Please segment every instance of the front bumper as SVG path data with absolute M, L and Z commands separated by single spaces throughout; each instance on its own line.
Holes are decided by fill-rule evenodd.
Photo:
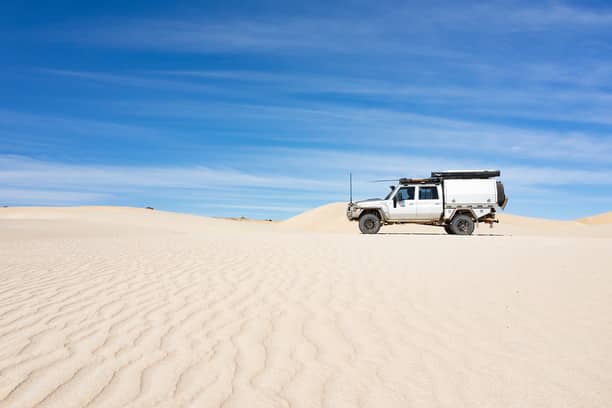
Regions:
M 359 219 L 359 217 L 363 209 L 359 207 L 354 204 L 349 204 L 347 208 L 346 214 L 349 221 L 355 220 Z

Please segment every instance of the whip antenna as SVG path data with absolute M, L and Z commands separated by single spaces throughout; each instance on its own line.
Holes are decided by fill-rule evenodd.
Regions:
M 349 175 L 349 183 L 350 199 L 350 203 L 352 203 L 352 172 L 350 172 Z

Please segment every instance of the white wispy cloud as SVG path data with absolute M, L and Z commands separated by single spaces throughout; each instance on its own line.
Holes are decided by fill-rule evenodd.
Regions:
M 246 212 L 268 218 L 279 214 L 292 215 L 312 206 L 344 198 L 344 181 L 323 178 L 318 174 L 292 177 L 290 171 L 256 172 L 226 168 L 212 168 L 204 166 L 138 166 L 75 164 L 38 160 L 22 156 L 0 155 L 0 186 L 0 205 L 50 205 L 105 204 L 120 203 L 139 207 L 145 203 L 168 209 L 185 209 L 211 215 L 242 215 Z
M 212 120 L 232 121 L 238 118 L 274 130 L 258 131 L 256 135 L 243 130 L 244 144 L 248 146 L 249 136 L 261 140 L 281 140 L 312 144 L 334 145 L 340 143 L 362 148 L 381 145 L 381 140 L 388 149 L 404 149 L 413 148 L 451 152 L 471 152 L 468 157 L 490 154 L 499 159 L 535 159 L 607 164 L 612 164 L 612 138 L 610 134 L 571 130 L 553 130 L 494 124 L 475 120 L 470 121 L 382 108 L 359 108 L 327 103 L 313 103 L 290 106 L 258 104 L 210 103 L 176 100 L 171 102 L 147 101 L 113 102 L 110 107 L 139 120 L 152 117 L 159 123 L 162 118 L 190 119 L 205 123 Z M 189 148 L 189 132 L 119 122 L 30 114 L 0 110 L 0 129 L 5 126 L 15 133 L 37 135 L 51 144 L 50 133 L 77 134 L 91 137 L 121 140 L 135 139 L 166 144 L 171 138 L 173 147 Z M 300 132 L 295 131 L 294 123 L 300 123 Z M 523 111 L 522 115 L 529 116 L 531 111 Z
M 304 17 L 283 11 L 281 6 L 273 15 L 256 17 L 235 15 L 230 18 L 212 17 L 206 14 L 149 18 L 121 18 L 90 21 L 86 24 L 67 26 L 46 32 L 47 37 L 58 37 L 66 41 L 125 48 L 197 53 L 281 53 L 290 55 L 317 53 L 351 55 L 358 49 L 374 54 L 390 53 L 448 59 L 462 59 L 471 54 L 458 49 L 445 47 L 435 40 L 439 35 L 470 32 L 512 33 L 518 31 L 538 31 L 552 29 L 606 29 L 612 22 L 612 9 L 581 7 L 560 2 L 548 2 L 536 4 L 497 1 L 489 2 L 448 3 L 443 8 L 435 4 L 382 4 L 378 7 L 351 3 L 351 14 L 332 6 L 325 16 Z
M 421 47 L 406 47 L 399 43 L 385 40 L 381 26 L 368 19 L 283 17 L 272 19 L 234 18 L 220 21 L 202 17 L 192 17 L 156 19 L 148 18 L 107 21 L 85 27 L 75 27 L 64 29 L 66 40 L 131 48 L 213 53 L 218 52 L 280 52 L 292 54 L 311 50 L 349 54 L 356 39 L 361 40 L 361 46 L 370 48 L 372 52 L 395 51 L 410 53 L 437 54 L 441 52 Z M 454 55 L 448 51 L 445 56 Z
M 231 157 L 252 157 L 252 165 L 265 170 L 280 168 L 293 172 L 298 172 L 302 169 L 314 168 L 323 173 L 340 178 L 350 171 L 356 172 L 363 180 L 408 177 L 428 177 L 430 171 L 467 168 L 478 169 L 502 169 L 504 179 L 520 188 L 533 187 L 540 190 L 543 186 L 554 186 L 578 184 L 583 185 L 612 185 L 612 168 L 586 170 L 571 166 L 555 167 L 543 164 L 517 165 L 507 161 L 491 160 L 485 155 L 467 158 L 462 156 L 413 154 L 402 151 L 349 152 L 336 149 L 268 148 L 239 150 Z
M 561 102 L 570 100 L 590 103 L 599 102 L 612 103 L 612 93 L 600 89 L 611 83 L 612 64 L 590 62 L 571 66 L 547 64 L 517 64 L 504 67 L 457 63 L 478 76 L 487 75 L 488 79 L 493 80 L 491 84 L 470 87 L 454 85 L 424 85 L 412 80 L 399 77 L 393 78 L 374 78 L 346 72 L 342 75 L 276 72 L 271 71 L 221 70 L 157 70 L 140 72 L 144 77 L 151 75 L 156 76 L 196 80 L 201 79 L 211 81 L 232 81 L 262 84 L 270 88 L 276 87 L 295 92 L 315 93 L 325 92 L 358 95 L 378 95 L 390 97 L 419 97 L 422 101 L 435 100 L 446 100 L 452 103 L 478 100 L 489 103 L 530 102 Z M 546 85 L 551 83 L 569 85 L 564 90 L 552 89 Z M 523 86 L 519 88 L 507 85 L 508 80 L 520 80 Z M 56 70 L 48 72 L 62 73 Z
M 329 190 L 335 187 L 334 183 L 317 179 L 298 178 L 282 175 L 252 174 L 237 170 L 225 168 L 216 169 L 203 166 L 133 166 L 69 164 L 36 160 L 20 156 L 0 155 L 0 184 L 23 187 L 38 187 L 43 186 L 65 188 L 76 186 L 84 187 L 91 190 L 98 189 L 122 189 L 134 187 L 141 188 L 181 188 L 185 189 L 226 186 L 240 184 L 252 187 L 275 188 L 289 188 L 297 190 Z
M 483 30 L 490 32 L 499 33 L 566 29 L 571 28 L 572 30 L 581 29 L 606 30 L 608 25 L 612 22 L 612 8 L 605 4 L 593 7 L 588 5 L 552 0 L 554 1 L 534 2 L 499 1 L 484 2 L 452 3 L 442 8 L 431 8 L 414 19 L 419 26 L 434 25 L 439 29 L 460 32 Z M 403 7 L 398 7 L 397 17 L 409 17 L 412 9 L 410 5 Z
M 303 142 L 330 143 L 349 143 L 353 146 L 381 146 L 381 141 L 386 148 L 406 148 L 437 149 L 443 151 L 469 151 L 483 155 L 488 153 L 505 158 L 535 158 L 551 160 L 567 160 L 606 163 L 612 163 L 612 139 L 609 134 L 594 134 L 583 131 L 524 128 L 518 126 L 498 125 L 480 121 L 471 121 L 378 108 L 358 108 L 319 103 L 309 106 L 287 106 L 244 104 L 203 103 L 184 101 L 174 103 L 129 103 L 133 114 L 169 116 L 204 120 L 214 118 L 242 118 L 258 123 L 281 123 L 290 117 L 293 123 L 300 123 L 307 134 L 297 138 Z M 262 138 L 274 138 L 274 133 L 267 132 Z
M 136 74 L 129 75 L 124 73 L 120 74 L 104 72 L 81 71 L 43 68 L 38 68 L 36 71 L 43 73 L 103 83 L 108 84 L 112 84 L 123 87 L 132 87 L 154 89 L 170 89 L 175 91 L 190 92 L 207 92 L 215 90 L 217 88 L 200 84 L 169 80 L 157 77 L 149 77 Z
M 469 87 L 445 85 L 417 85 L 401 79 L 375 79 L 349 75 L 339 76 L 316 74 L 293 74 L 259 71 L 154 71 L 128 74 L 55 70 L 39 70 L 44 73 L 83 80 L 101 82 L 123 87 L 134 87 L 170 91 L 183 95 L 215 97 L 218 101 L 207 108 L 216 111 L 227 100 L 239 98 L 245 100 L 264 94 L 267 99 L 278 101 L 278 105 L 296 104 L 299 100 L 295 95 L 306 95 L 335 94 L 391 101 L 397 103 L 413 103 L 416 99 L 421 104 L 454 111 L 459 114 L 490 115 L 490 119 L 511 118 L 543 120 L 567 123 L 612 125 L 612 118 L 607 114 L 612 108 L 612 94 L 607 89 L 606 84 L 612 85 L 611 77 L 602 72 L 612 72 L 612 68 L 599 67 L 597 87 L 584 85 L 584 78 L 596 78 L 579 71 L 574 73 L 558 71 L 548 76 L 541 71 L 553 71 L 551 67 L 529 67 L 526 73 L 521 74 L 519 69 L 514 69 L 514 76 L 507 72 L 497 73 L 499 81 L 505 83 L 520 80 L 524 85 L 520 87 L 495 84 Z M 311 104 L 302 106 L 303 111 L 326 113 L 331 109 L 319 109 Z M 564 82 L 568 85 L 563 87 L 545 85 L 547 81 Z M 194 105 L 185 113 L 201 108 Z M 181 102 L 181 109 L 190 108 L 187 104 Z M 264 106 L 252 106 L 261 112 Z M 228 86 L 227 81 L 232 81 L 234 86 Z M 592 68 L 584 67 L 584 72 Z M 241 85 L 248 82 L 248 87 Z
M 0 109 L 0 128 L 10 129 L 7 133 L 12 132 L 22 137 L 26 135 L 42 137 L 43 140 L 50 141 L 54 139 L 48 133 L 60 131 L 63 136 L 71 134 L 83 134 L 92 137 L 112 137 L 120 139 L 141 138 L 152 140 L 162 140 L 165 135 L 158 129 L 152 127 L 128 124 L 115 120 L 98 120 L 59 115 L 33 113 Z
M 540 29 L 552 26 L 581 26 L 600 27 L 607 28 L 612 22 L 612 9 L 592 9 L 556 2 L 548 5 L 533 5 L 522 8 L 516 8 L 509 13 L 509 19 L 528 28 Z
M 47 190 L 33 186 L 33 189 L 13 188 L 0 188 L 0 204 L 3 205 L 59 205 L 82 204 L 95 203 L 109 199 L 111 196 L 107 194 L 78 191 Z

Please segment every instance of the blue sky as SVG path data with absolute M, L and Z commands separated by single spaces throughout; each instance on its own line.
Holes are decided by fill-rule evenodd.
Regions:
M 612 6 L 603 2 L 409 2 L 234 2 L 158 2 L 8 1 L 0 5 L 0 203 L 7 205 L 118 205 L 141 206 L 208 215 L 282 219 L 323 203 L 348 200 L 348 171 L 353 171 L 355 197 L 384 196 L 388 186 L 368 182 L 373 179 L 428 175 L 432 169 L 500 168 L 510 198 L 509 213 L 568 219 L 612 210 Z

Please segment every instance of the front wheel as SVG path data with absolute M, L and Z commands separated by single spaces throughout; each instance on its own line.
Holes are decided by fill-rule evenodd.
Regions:
M 369 213 L 361 216 L 359 220 L 359 227 L 360 231 L 364 234 L 376 234 L 380 229 L 381 225 L 381 221 L 379 217 L 373 213 Z
M 447 234 L 451 235 L 455 234 L 454 233 L 450 225 L 451 224 L 446 224 L 445 226 L 444 224 L 444 229 Z
M 459 235 L 470 235 L 473 233 L 475 225 L 473 220 L 470 216 L 463 214 L 459 214 L 453 218 L 450 224 L 450 228 L 453 233 Z

